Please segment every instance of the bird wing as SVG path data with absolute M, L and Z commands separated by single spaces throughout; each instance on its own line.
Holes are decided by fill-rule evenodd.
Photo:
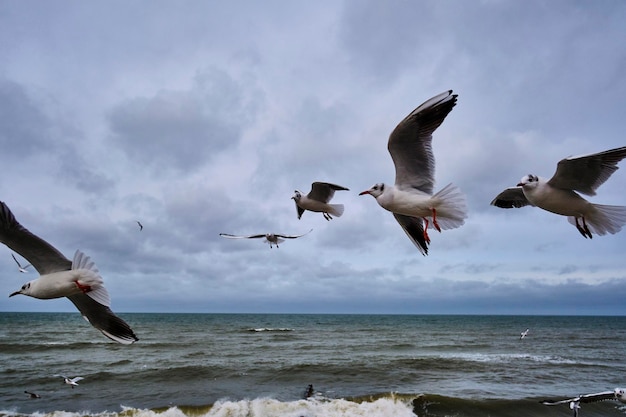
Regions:
M 401 189 L 414 188 L 431 195 L 433 194 L 435 161 L 432 149 L 432 133 L 438 128 L 457 102 L 457 95 L 448 90 L 428 100 L 419 106 L 397 125 L 389 137 L 388 148 L 396 169 L 395 185 Z
M 494 200 L 489 204 L 501 208 L 518 208 L 526 206 L 531 204 L 526 198 L 523 192 L 522 187 L 511 187 L 506 189 L 496 196 Z
M 103 333 L 107 337 L 121 344 L 131 344 L 136 341 L 139 340 L 126 322 L 114 314 L 109 307 L 101 304 L 84 294 L 81 293 L 67 297 L 77 308 L 85 319 L 94 327 Z
M 224 233 L 220 233 L 220 236 L 227 238 L 236 239 L 240 239 L 259 238 L 264 238 L 267 236 L 264 234 L 259 234 L 243 236 L 228 234 Z
M 76 382 L 80 381 L 84 379 L 83 377 L 78 377 L 80 376 L 72 378 L 69 380 L 72 382 Z
M 298 219 L 300 219 L 305 210 L 306 209 L 301 208 L 297 203 L 298 202 L 295 202 L 298 216 Z
M 554 405 L 565 404 L 573 402 L 576 402 L 580 400 L 580 397 L 574 397 L 576 398 L 572 398 L 560 400 L 545 400 L 541 401 L 541 404 L 546 405 Z
M 335 191 L 340 190 L 344 190 L 348 191 L 350 189 L 338 185 L 329 183 L 321 182 L 313 182 L 311 191 L 306 196 L 312 199 L 326 203 L 330 201 L 334 195 Z
M 27 260 L 38 271 L 40 275 L 71 269 L 71 261 L 64 256 L 54 247 L 42 239 L 30 232 L 19 223 L 9 208 L 4 202 L 0 202 L 0 241 Z
M 312 231 L 314 229 L 312 229 L 307 232 L 303 234 L 299 235 L 290 235 L 276 234 L 274 235 L 281 238 L 292 239 L 298 238 L 306 235 Z
M 593 154 L 566 158 L 559 161 L 556 172 L 548 182 L 552 186 L 558 188 L 578 191 L 584 194 L 592 196 L 596 194 L 595 190 L 601 185 L 618 169 L 617 164 L 626 157 L 626 147 L 622 147 Z
M 428 255 L 428 245 L 424 237 L 423 220 L 419 218 L 393 213 L 393 215 L 407 235 L 414 244 L 423 255 Z
M 604 391 L 604 392 L 582 395 L 580 397 L 580 403 L 588 403 L 607 400 L 616 400 L 617 398 L 615 391 Z

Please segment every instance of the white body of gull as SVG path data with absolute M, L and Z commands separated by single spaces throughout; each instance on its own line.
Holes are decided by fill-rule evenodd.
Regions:
M 419 106 L 400 122 L 390 135 L 388 142 L 388 150 L 396 167 L 395 185 L 379 183 L 360 193 L 373 195 L 380 206 L 392 213 L 405 232 L 422 254 L 427 255 L 430 240 L 427 230 L 430 227 L 437 230 L 459 228 L 467 217 L 467 209 L 464 195 L 455 185 L 449 184 L 433 196 L 435 161 L 432 150 L 432 135 L 456 104 L 457 96 L 449 90 L 430 99 Z
M 520 333 L 520 339 L 521 339 L 525 338 L 528 334 L 529 333 L 529 329 L 527 328 L 526 330 Z
M 626 223 L 626 207 L 620 206 L 593 204 L 579 195 L 576 191 L 586 195 L 592 196 L 596 194 L 596 189 L 601 185 L 618 169 L 617 165 L 626 155 L 626 146 L 593 154 L 562 159 L 558 164 L 556 172 L 549 180 L 530 174 L 523 177 L 516 187 L 509 188 L 500 193 L 490 204 L 502 208 L 516 208 L 532 205 L 554 213 L 568 217 L 568 221 L 576 227 L 583 237 L 592 239 L 592 233 L 603 235 L 607 233 L 616 234 Z
M 103 285 L 103 281 L 94 262 L 80 251 L 76 251 L 73 261 L 69 260 L 56 249 L 44 240 L 33 234 L 19 224 L 10 210 L 4 202 L 0 202 L 0 241 L 29 261 L 39 273 L 40 277 L 25 284 L 10 296 L 21 294 L 41 299 L 46 299 L 66 297 L 75 305 L 86 320 L 110 339 L 123 344 L 130 344 L 138 340 L 131 328 L 111 311 L 109 294 Z
M 265 242 L 269 244 L 271 249 L 274 245 L 278 248 L 280 243 L 284 242 L 284 239 L 295 239 L 304 236 L 312 231 L 312 229 L 307 233 L 299 235 L 290 235 L 267 233 L 269 234 L 259 234 L 243 236 L 223 233 L 220 233 L 220 236 L 227 238 L 234 239 L 248 239 L 265 238 Z
M 332 216 L 339 217 L 344 213 L 344 206 L 341 204 L 328 204 L 334 195 L 335 191 L 343 190 L 348 191 L 349 189 L 338 185 L 322 182 L 314 182 L 310 192 L 305 196 L 301 191 L 295 190 L 292 198 L 295 202 L 299 220 L 306 209 L 314 212 L 322 212 L 326 220 L 331 220 Z
M 28 264 L 24 266 L 22 266 L 18 260 L 16 258 L 14 254 L 11 254 L 14 260 L 18 266 L 18 271 L 21 273 L 28 273 L 27 268 L 31 266 L 31 264 Z
M 85 378 L 78 376 L 73 378 L 67 377 L 63 375 L 56 375 L 54 376 L 59 376 L 63 378 L 64 378 L 64 383 L 70 385 L 70 386 L 73 390 L 74 387 L 79 385 L 78 382 L 79 381 L 83 380 Z
M 547 405 L 552 405 L 569 404 L 570 409 L 573 410 L 574 417 L 578 417 L 579 408 L 581 403 L 589 403 L 610 400 L 618 401 L 622 403 L 626 403 L 626 390 L 622 388 L 616 388 L 612 391 L 607 391 L 591 394 L 580 395 L 576 397 L 562 400 L 547 400 L 541 401 L 542 404 Z

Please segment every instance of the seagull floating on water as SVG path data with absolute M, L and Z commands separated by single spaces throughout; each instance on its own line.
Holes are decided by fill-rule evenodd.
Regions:
M 344 206 L 341 204 L 329 204 L 329 201 L 333 198 L 335 191 L 345 190 L 349 192 L 349 189 L 338 185 L 322 182 L 314 182 L 310 191 L 307 195 L 303 195 L 301 191 L 295 190 L 292 198 L 295 202 L 299 220 L 306 209 L 314 212 L 322 212 L 325 220 L 331 220 L 332 216 L 339 217 L 344 213 Z
M 601 185 L 618 169 L 617 164 L 626 157 L 626 146 L 593 154 L 562 159 L 558 164 L 556 172 L 549 180 L 530 174 L 523 177 L 516 187 L 507 188 L 494 199 L 490 204 L 502 208 L 518 208 L 530 205 L 538 207 L 556 214 L 567 216 L 569 222 L 574 225 L 583 237 L 592 239 L 592 232 L 598 235 L 614 234 L 620 231 L 626 222 L 626 207 L 620 206 L 593 204 L 579 195 L 576 191 L 589 196 L 595 196 L 597 188 Z
M 388 150 L 396 167 L 395 185 L 379 183 L 359 195 L 369 194 L 373 196 L 380 206 L 392 213 L 407 235 L 423 255 L 427 255 L 430 239 L 427 230 L 430 226 L 438 231 L 461 227 L 467 217 L 467 209 L 464 195 L 457 186 L 449 184 L 433 196 L 435 159 L 432 150 L 432 135 L 456 104 L 458 96 L 449 90 L 430 99 L 419 106 L 400 122 L 390 135 L 388 142 Z
M 275 244 L 277 248 L 280 248 L 278 244 L 284 242 L 284 239 L 295 239 L 304 236 L 312 231 L 312 228 L 309 232 L 299 235 L 290 235 L 267 233 L 269 234 L 259 234 L 243 236 L 228 234 L 224 233 L 220 233 L 220 236 L 227 238 L 234 239 L 246 239 L 265 238 L 265 242 L 269 243 L 271 249 Z
M 23 392 L 28 395 L 32 399 L 37 399 L 42 397 L 38 394 L 32 392 L 26 391 Z
M 529 333 L 529 329 L 527 328 L 526 330 L 520 333 L 520 339 L 521 339 L 525 338 L 528 334 Z
M 70 385 L 70 386 L 73 390 L 74 387 L 79 385 L 78 382 L 79 381 L 83 380 L 84 378 L 79 376 L 72 378 L 67 377 L 63 375 L 56 375 L 54 376 L 59 376 L 63 378 L 64 378 L 64 383 Z
M 108 338 L 123 344 L 130 344 L 139 340 L 127 323 L 113 313 L 110 308 L 110 298 L 95 263 L 87 256 L 77 249 L 72 262 L 50 244 L 30 232 L 17 221 L 5 202 L 0 202 L 0 241 L 29 261 L 39 273 L 40 277 L 25 284 L 20 289 L 8 297 L 21 294 L 41 299 L 48 299 L 66 297 L 75 305 L 85 319 Z
M 24 266 L 23 267 L 13 254 L 11 254 L 15 262 L 17 263 L 18 267 L 18 271 L 21 273 L 28 273 L 27 268 L 32 265 L 30 264 L 28 264 Z
M 544 400 L 540 402 L 545 405 L 556 405 L 569 403 L 569 407 L 573 412 L 574 417 L 577 417 L 580 407 L 580 403 L 589 403 L 610 400 L 618 401 L 622 403 L 626 403 L 626 390 L 622 388 L 616 388 L 612 391 L 607 391 L 591 394 L 580 395 L 576 397 L 562 400 Z

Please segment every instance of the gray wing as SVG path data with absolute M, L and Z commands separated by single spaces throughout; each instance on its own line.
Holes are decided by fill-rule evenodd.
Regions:
M 54 247 L 42 239 L 30 232 L 19 223 L 15 218 L 12 212 L 4 202 L 0 202 L 0 241 L 27 260 L 41 275 L 71 269 L 71 261 L 64 256 Z
M 131 344 L 139 339 L 137 337 L 126 322 L 114 314 L 109 307 L 101 304 L 84 294 L 79 294 L 67 297 L 77 308 L 85 319 L 94 327 L 103 333 L 107 337 L 121 344 Z
M 562 159 L 557 165 L 557 169 L 554 175 L 548 182 L 552 186 L 558 188 L 578 191 L 584 194 L 592 196 L 596 194 L 595 190 L 601 185 L 618 169 L 617 164 L 626 157 L 626 147 L 622 147 L 593 154 Z
M 545 400 L 541 401 L 541 404 L 548 405 L 554 405 L 565 404 L 573 402 L 576 402 L 580 400 L 580 396 L 575 398 L 566 399 L 560 400 Z
M 301 237 L 306 235 L 312 231 L 314 229 L 312 229 L 307 232 L 303 234 L 299 235 L 291 235 L 275 234 L 276 238 L 277 237 L 288 239 L 293 239 Z
M 419 218 L 393 213 L 393 215 L 407 235 L 414 244 L 423 255 L 428 255 L 428 245 L 424 238 L 423 220 Z
M 495 197 L 495 199 L 489 204 L 501 208 L 518 208 L 526 206 L 531 204 L 526 198 L 523 192 L 522 187 L 512 187 L 506 189 Z
M 241 236 L 223 233 L 220 233 L 219 235 L 226 238 L 236 239 L 240 239 L 259 238 L 264 238 L 267 236 L 264 234 L 259 234 L 253 235 Z
M 298 202 L 295 202 L 298 216 L 298 219 L 301 219 L 302 214 L 304 213 L 305 209 L 301 208 L 297 203 Z
M 607 391 L 603 392 L 591 394 L 581 395 L 580 400 L 581 403 L 588 403 L 600 401 L 611 400 L 616 400 L 617 398 L 615 391 Z
M 435 162 L 431 146 L 432 134 L 442 123 L 457 102 L 457 95 L 448 90 L 428 100 L 419 106 L 400 122 L 390 135 L 388 143 L 388 150 L 391 155 L 396 170 L 395 185 L 400 188 L 414 188 L 432 195 L 434 186 L 434 178 Z
M 338 185 L 329 183 L 321 182 L 313 182 L 311 191 L 306 196 L 312 199 L 326 203 L 330 201 L 334 195 L 335 191 L 342 190 L 348 191 L 349 189 Z

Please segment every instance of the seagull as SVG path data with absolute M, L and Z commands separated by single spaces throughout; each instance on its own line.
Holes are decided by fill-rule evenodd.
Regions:
M 601 185 L 618 169 L 617 165 L 626 155 L 626 146 L 598 153 L 562 159 L 558 164 L 555 174 L 548 180 L 532 174 L 524 176 L 516 186 L 508 188 L 502 192 L 492 201 L 491 205 L 502 208 L 518 208 L 530 205 L 567 217 L 569 222 L 574 225 L 583 237 L 592 239 L 592 232 L 598 235 L 613 234 L 618 233 L 626 222 L 626 207 L 620 206 L 593 204 L 579 195 L 577 191 L 585 195 L 594 196 L 597 188 Z
M 233 234 L 220 233 L 220 236 L 227 238 L 236 239 L 246 239 L 265 238 L 267 243 L 269 243 L 271 249 L 275 244 L 277 248 L 279 248 L 278 244 L 284 242 L 284 239 L 293 239 L 301 237 L 311 232 L 313 229 L 308 232 L 300 235 L 288 235 L 268 233 L 269 234 L 260 234 L 244 236 L 232 235 Z
M 84 378 L 79 376 L 72 378 L 67 377 L 63 375 L 58 375 L 58 374 L 54 376 L 59 376 L 63 378 L 64 378 L 64 383 L 70 385 L 72 389 L 76 386 L 80 385 L 77 382 L 84 379 Z
M 395 185 L 379 183 L 358 195 L 371 194 L 380 206 L 392 213 L 407 235 L 423 255 L 427 255 L 430 239 L 427 230 L 430 226 L 436 230 L 457 228 L 464 224 L 467 214 L 465 198 L 457 186 L 449 184 L 433 196 L 435 162 L 431 144 L 433 132 L 439 127 L 457 102 L 457 95 L 448 90 L 428 100 L 419 106 L 400 122 L 390 135 L 388 142 L 388 149 L 395 166 Z
M 623 388 L 616 388 L 612 391 L 606 391 L 593 394 L 588 394 L 582 395 L 572 398 L 554 401 L 555 400 L 547 400 L 541 401 L 542 404 L 547 405 L 556 405 L 569 403 L 569 407 L 573 410 L 573 416 L 578 417 L 578 413 L 580 408 L 580 403 L 589 403 L 608 400 L 614 400 L 622 403 L 626 403 L 626 390 Z
M 42 397 L 38 394 L 32 392 L 26 391 L 23 392 L 28 395 L 29 395 L 29 398 L 33 399 L 37 399 Z
M 525 338 L 528 334 L 529 333 L 529 329 L 527 328 L 525 331 L 521 332 L 520 336 L 520 340 L 521 339 Z
M 29 261 L 39 273 L 40 277 L 25 284 L 17 291 L 9 295 L 9 297 L 20 294 L 42 299 L 66 297 L 75 305 L 85 319 L 108 338 L 123 344 L 130 344 L 138 340 L 129 325 L 111 311 L 109 294 L 103 285 L 103 281 L 95 264 L 88 256 L 77 250 L 72 261 L 68 259 L 50 244 L 30 232 L 18 222 L 6 204 L 0 201 L 0 241 Z
M 28 264 L 22 267 L 22 266 L 20 263 L 13 254 L 11 254 L 15 262 L 17 263 L 18 267 L 18 271 L 22 273 L 26 273 L 28 272 L 27 269 L 32 264 Z
M 311 190 L 306 196 L 300 191 L 296 190 L 291 198 L 295 201 L 298 217 L 300 219 L 305 210 L 317 212 L 322 212 L 325 220 L 331 220 L 332 216 L 340 217 L 344 211 L 344 206 L 341 204 L 328 204 L 334 195 L 335 191 L 345 190 L 349 192 L 349 189 L 338 185 L 322 182 L 313 182 Z
M 136 221 L 136 222 L 138 225 L 140 229 L 141 232 L 143 230 L 143 226 L 141 222 L 140 221 Z

